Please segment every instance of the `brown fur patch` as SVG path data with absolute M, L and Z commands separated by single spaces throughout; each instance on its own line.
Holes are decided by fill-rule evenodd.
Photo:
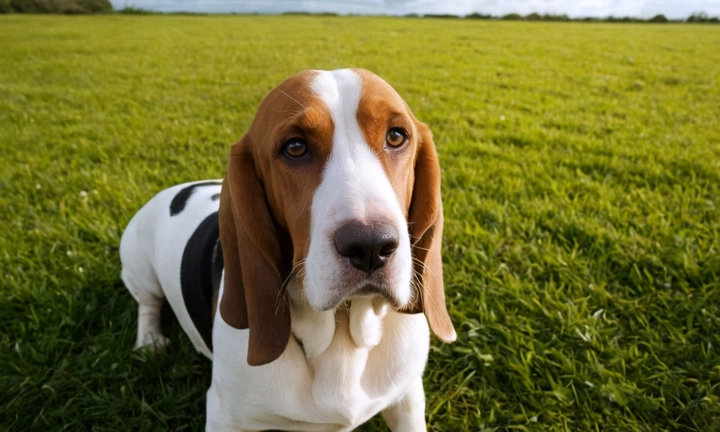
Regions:
M 283 285 L 295 266 L 306 256 L 309 247 L 310 209 L 313 195 L 319 184 L 322 169 L 331 151 L 334 126 L 328 110 L 311 91 L 309 84 L 315 72 L 305 71 L 295 75 L 274 88 L 263 101 L 247 133 L 231 149 L 227 176 L 222 188 L 219 217 L 225 267 L 225 290 L 220 306 L 220 313 L 227 323 L 236 328 L 250 328 L 248 364 L 257 365 L 271 362 L 283 352 L 290 334 L 289 308 Z M 308 145 L 307 157 L 295 160 L 284 155 L 283 146 L 289 139 L 303 139 Z

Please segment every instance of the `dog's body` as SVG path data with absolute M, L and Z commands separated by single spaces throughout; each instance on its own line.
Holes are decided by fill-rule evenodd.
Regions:
M 358 298 L 339 310 L 334 317 L 299 307 L 290 309 L 294 336 L 278 360 L 262 366 L 251 366 L 246 362 L 249 331 L 233 329 L 221 319 L 215 319 L 212 352 L 190 314 L 182 292 L 199 288 L 183 286 L 183 256 L 194 233 L 203 231 L 202 222 L 209 217 L 216 217 L 220 201 L 212 198 L 220 194 L 221 182 L 203 181 L 174 186 L 159 193 L 142 208 L 129 223 L 122 240 L 123 280 L 140 305 L 137 347 L 167 342 L 160 330 L 158 316 L 163 297 L 167 299 L 183 329 L 198 351 L 213 360 L 213 383 L 208 395 L 208 429 L 222 429 L 221 425 L 239 425 L 244 430 L 288 429 L 302 431 L 322 431 L 351 430 L 379 411 L 406 397 L 408 408 L 415 410 L 412 426 L 404 430 L 423 430 L 424 400 L 421 377 L 428 353 L 428 327 L 423 314 L 401 314 L 381 304 L 372 309 L 372 299 Z M 305 354 L 318 343 L 325 344 L 314 335 L 333 334 L 329 348 L 309 356 Z M 171 204 L 184 200 L 188 188 L 197 184 L 181 212 L 172 215 Z M 354 340 L 352 334 L 376 336 L 381 330 L 383 338 L 378 341 Z
M 442 221 L 437 160 L 428 128 L 414 118 L 405 104 L 386 83 L 366 71 L 344 70 L 330 72 L 310 71 L 298 74 L 278 86 L 263 102 L 248 133 L 232 148 L 226 180 L 188 183 L 162 191 L 142 208 L 128 225 L 121 242 L 122 277 L 139 304 L 137 347 L 166 344 L 159 325 L 160 306 L 166 297 L 196 349 L 213 360 L 213 376 L 207 399 L 207 430 L 263 430 L 332 431 L 353 429 L 380 411 L 393 431 L 425 431 L 422 375 L 429 348 L 429 326 L 445 342 L 456 338 L 445 309 L 440 256 Z

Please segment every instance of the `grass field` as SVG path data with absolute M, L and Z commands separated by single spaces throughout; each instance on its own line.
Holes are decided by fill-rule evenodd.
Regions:
M 204 423 L 204 395 L 210 379 L 210 365 L 191 345 L 169 313 L 164 319 L 173 344 L 160 358 L 146 358 L 132 351 L 136 306 L 119 279 L 118 241 L 125 225 L 141 204 L 162 188 L 184 181 L 224 176 L 228 148 L 247 128 L 262 97 L 277 83 L 301 68 L 367 67 L 389 81 L 433 130 L 442 165 L 446 224 L 444 259 L 449 308 L 459 334 L 459 341 L 447 346 L 434 341 L 425 377 L 428 421 L 432 431 L 553 430 L 720 431 L 720 26 L 536 23 L 347 17 L 151 16 L 44 17 L 0 15 L 0 352 L 0 430 L 74 431 L 199 430 Z M 361 430 L 386 430 L 378 417 Z

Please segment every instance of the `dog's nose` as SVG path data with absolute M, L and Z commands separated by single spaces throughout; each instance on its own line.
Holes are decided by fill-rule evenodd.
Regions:
M 337 252 L 342 256 L 347 257 L 352 265 L 356 268 L 370 274 L 385 264 L 399 246 L 399 234 L 397 228 L 392 224 L 381 222 L 364 223 L 357 221 L 345 223 L 336 231 L 334 240 Z

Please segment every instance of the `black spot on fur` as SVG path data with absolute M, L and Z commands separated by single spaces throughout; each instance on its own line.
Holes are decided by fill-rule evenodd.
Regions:
M 181 265 L 181 286 L 184 303 L 189 315 L 208 348 L 212 351 L 212 306 L 214 291 L 219 287 L 219 283 L 222 272 L 223 258 L 222 251 L 219 247 L 219 228 L 218 213 L 214 212 L 201 222 L 188 241 L 184 250 Z
M 186 187 L 181 190 L 177 194 L 173 199 L 170 205 L 170 215 L 174 216 L 178 214 L 183 211 L 186 205 L 189 198 L 194 192 L 196 187 L 213 186 L 221 185 L 223 183 L 215 181 L 210 182 L 203 182 L 190 185 Z M 213 196 L 213 200 L 215 199 Z

